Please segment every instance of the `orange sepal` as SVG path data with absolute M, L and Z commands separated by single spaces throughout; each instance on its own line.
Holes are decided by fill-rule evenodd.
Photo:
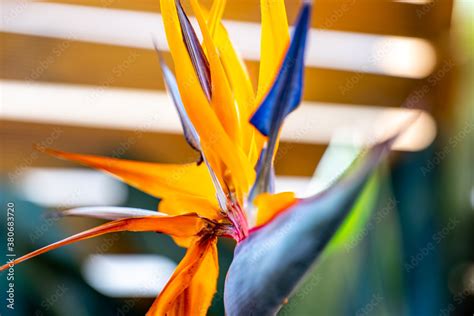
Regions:
M 238 109 L 240 123 L 242 130 L 242 147 L 245 153 L 249 158 L 251 165 L 255 165 L 259 155 L 254 153 L 256 151 L 254 133 L 258 133 L 249 121 L 251 116 L 255 109 L 255 94 L 247 68 L 233 46 L 226 29 L 221 22 L 222 13 L 225 6 L 226 0 L 215 0 L 208 15 L 204 9 L 201 11 L 208 20 L 207 23 L 214 42 L 219 52 L 219 56 L 231 89 L 235 98 Z
M 52 244 L 39 249 L 21 257 L 8 264 L 1 266 L 0 271 L 7 269 L 11 264 L 15 265 L 34 257 L 44 253 L 75 242 L 95 237 L 109 233 L 124 231 L 143 232 L 147 231 L 158 232 L 171 235 L 182 239 L 187 238 L 193 238 L 201 232 L 206 226 L 206 221 L 194 214 L 187 214 L 173 217 L 159 216 L 154 216 L 131 218 L 123 219 L 110 222 L 74 235 Z
M 216 291 L 216 285 L 218 276 L 217 241 L 216 237 L 203 237 L 195 241 L 187 251 L 186 255 L 179 264 L 176 270 L 161 293 L 157 298 L 148 312 L 146 316 L 179 315 L 206 315 L 208 309 L 212 301 L 212 298 Z
M 212 82 L 212 97 L 211 104 L 222 125 L 231 139 L 239 150 L 242 138 L 240 125 L 238 109 L 235 104 L 226 74 L 225 74 L 223 66 L 219 57 L 217 49 L 212 38 L 199 3 L 195 0 L 191 0 L 191 4 L 202 33 L 205 46 L 209 62 Z
M 222 184 L 224 184 L 223 177 L 223 171 L 220 165 L 223 163 L 231 173 L 235 182 L 234 184 L 241 192 L 245 192 L 249 190 L 255 178 L 255 171 L 242 150 L 234 144 L 222 125 L 209 103 L 201 88 L 187 50 L 184 44 L 176 9 L 176 2 L 173 0 L 162 0 L 160 2 L 162 15 L 169 46 L 173 58 L 178 85 L 185 108 L 200 137 L 202 148 L 212 167 L 216 172 L 218 177 Z
M 261 27 L 262 32 L 261 39 L 261 50 L 259 75 L 257 97 L 257 102 L 260 103 L 268 92 L 277 74 L 290 41 L 289 30 L 284 0 L 260 0 L 262 26 Z
M 163 164 L 143 162 L 119 159 L 99 156 L 78 154 L 49 149 L 44 149 L 45 152 L 54 156 L 79 163 L 87 166 L 105 171 L 120 179 L 126 183 L 139 189 L 155 197 L 164 198 L 178 194 L 197 196 L 205 198 L 217 205 L 217 201 L 215 197 L 215 190 L 206 166 L 202 164 L 199 166 L 194 163 L 186 164 Z
M 283 192 L 276 194 L 263 193 L 257 196 L 254 201 L 254 204 L 257 208 L 257 215 L 256 226 L 260 226 L 267 223 L 281 212 L 285 210 L 292 205 L 298 201 L 293 192 Z
M 158 206 L 158 211 L 171 215 L 179 215 L 189 213 L 196 213 L 200 216 L 206 218 L 214 220 L 219 220 L 223 219 L 223 215 L 220 211 L 219 207 L 211 202 L 207 199 L 195 196 L 183 195 L 177 195 L 175 196 L 171 196 L 161 201 Z
M 199 197 L 189 196 L 177 196 L 175 197 L 169 197 L 161 201 L 158 206 L 158 210 L 163 213 L 171 215 L 177 215 L 189 213 L 197 213 L 199 216 L 217 221 L 224 219 L 223 215 L 218 207 L 214 205 L 207 200 Z M 173 237 L 174 242 L 181 247 L 188 248 L 191 240 L 189 238 L 185 238 Z

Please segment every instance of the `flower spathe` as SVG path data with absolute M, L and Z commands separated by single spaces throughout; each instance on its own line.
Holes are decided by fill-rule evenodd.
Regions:
M 247 69 L 235 50 L 221 21 L 226 0 L 214 0 L 210 10 L 202 8 L 197 0 L 190 0 L 191 7 L 199 25 L 203 40 L 200 44 L 179 0 L 161 0 L 161 12 L 174 66 L 174 74 L 161 59 L 166 86 L 179 113 L 186 139 L 193 149 L 199 152 L 202 163 L 176 164 L 149 163 L 70 153 L 47 149 L 49 154 L 102 170 L 147 193 L 161 199 L 157 212 L 125 208 L 97 208 L 68 210 L 65 215 L 88 216 L 114 220 L 40 249 L 15 260 L 15 265 L 43 253 L 74 242 L 114 232 L 127 231 L 141 232 L 150 231 L 168 234 L 181 246 L 187 248 L 187 252 L 167 284 L 150 308 L 148 315 L 205 315 L 214 295 L 219 270 L 216 245 L 218 236 L 232 238 L 239 243 L 247 238 L 257 226 L 262 226 L 299 201 L 290 192 L 273 194 L 271 183 L 274 156 L 283 119 L 301 103 L 306 36 L 309 26 L 311 3 L 305 0 L 291 40 L 283 0 L 261 0 L 262 29 L 260 70 L 257 92 L 253 89 Z

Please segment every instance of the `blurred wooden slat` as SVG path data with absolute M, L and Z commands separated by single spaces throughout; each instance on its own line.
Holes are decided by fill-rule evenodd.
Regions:
M 30 36 L 0 33 L 0 79 L 33 80 L 57 83 L 92 85 L 98 87 L 115 87 L 164 90 L 160 72 L 154 51 L 148 50 Z M 61 136 L 48 145 L 65 150 L 133 158 L 150 161 L 169 162 L 193 161 L 195 155 L 180 135 L 145 133 L 138 136 L 132 131 L 125 131 L 4 121 L 0 121 L 1 153 L 1 172 L 18 170 L 25 166 L 70 166 L 72 165 L 32 151 L 32 144 L 48 140 L 57 127 L 61 130 Z M 434 42 L 438 50 L 448 43 L 439 39 L 445 37 L 449 30 L 452 7 L 452 0 L 439 0 L 425 6 L 382 0 L 318 0 L 313 11 L 313 27 L 336 30 L 428 38 Z M 408 95 L 424 81 L 419 80 L 324 69 L 308 69 L 306 76 L 305 99 L 313 101 L 386 106 L 399 106 Z M 276 162 L 277 173 L 282 175 L 305 176 L 311 175 L 325 148 L 321 145 L 282 143 Z M 159 0 L 62 0 L 54 2 L 120 9 L 159 12 Z M 259 22 L 259 0 L 229 0 L 224 19 Z M 287 0 L 289 20 L 294 21 L 300 0 Z M 255 82 L 259 63 L 251 62 L 247 64 Z M 440 100 L 431 102 L 435 111 L 440 111 Z M 207 6 L 212 0 L 202 0 Z
M 130 131 L 77 127 L 1 120 L 0 124 L 1 154 L 0 163 L 0 172 L 6 172 L 8 176 L 22 173 L 26 167 L 57 167 L 74 166 L 74 164 L 54 158 L 34 150 L 32 145 L 36 144 L 68 151 L 102 155 L 123 158 L 137 159 L 145 161 L 168 163 L 181 163 L 195 161 L 197 157 L 196 153 L 190 149 L 181 135 L 176 135 L 157 133 L 138 133 Z M 276 160 L 277 173 L 282 175 L 303 176 L 311 176 L 326 146 L 320 145 L 296 144 L 282 143 L 279 155 Z M 306 163 L 300 163 L 303 156 Z
M 164 88 L 155 52 L 151 50 L 140 49 L 39 37 L 20 35 L 5 33 L 0 33 L 0 41 L 4 48 L 1 52 L 2 71 L 0 77 L 5 79 L 18 80 L 34 80 L 60 83 L 94 85 L 101 87 L 119 87 L 160 90 Z M 386 106 L 400 106 L 404 99 L 419 82 L 419 80 L 325 69 L 309 68 L 306 72 L 305 100 L 315 101 Z M 255 84 L 258 71 L 258 63 L 254 62 L 247 63 Z
M 313 27 L 319 28 L 357 32 L 398 35 L 405 36 L 430 37 L 449 27 L 451 16 L 452 0 L 437 0 L 431 4 L 421 5 L 385 0 L 318 0 L 315 4 L 312 22 Z M 93 6 L 108 8 L 160 12 L 159 0 L 54 0 L 48 2 L 53 2 Z M 229 0 L 223 18 L 232 20 L 253 21 L 260 21 L 259 0 Z M 287 11 L 290 22 L 295 20 L 301 1 L 297 0 L 286 0 Z M 209 7 L 213 0 L 202 0 L 203 4 Z M 186 7 L 188 1 L 183 1 Z

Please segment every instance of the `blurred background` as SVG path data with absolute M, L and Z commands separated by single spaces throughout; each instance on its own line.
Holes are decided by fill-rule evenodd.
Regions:
M 401 138 L 389 160 L 374 174 L 350 215 L 314 269 L 279 314 L 284 315 L 474 315 L 474 188 L 473 184 L 474 122 L 474 0 L 317 0 L 314 7 L 303 105 L 286 121 L 276 162 L 277 190 L 295 190 L 300 197 L 323 190 L 352 160 L 360 147 L 389 134 L 407 118 L 421 108 L 422 114 Z M 1 208 L 0 234 L 2 262 L 8 260 L 6 244 L 8 207 L 15 209 L 15 255 L 21 255 L 97 224 L 99 220 L 50 216 L 51 212 L 77 206 L 110 205 L 155 209 L 159 201 L 125 185 L 104 174 L 46 156 L 34 150 L 32 144 L 76 152 L 163 163 L 192 161 L 197 159 L 182 137 L 178 117 L 165 91 L 152 41 L 154 37 L 164 50 L 166 46 L 158 0 L 67 0 L 32 2 L 25 0 L 1 0 L 0 57 L 1 121 L 0 192 Z M 0 274 L 0 315 L 144 315 L 185 252 L 167 237 L 151 233 L 142 234 L 124 233 L 92 239 L 44 255 L 14 268 L 15 310 L 7 309 L 7 273 Z M 259 0 L 228 0 L 224 21 L 256 84 L 259 58 Z M 219 243 L 221 270 L 219 289 L 209 315 L 224 315 L 222 293 L 225 274 L 232 259 L 234 243 L 227 239 Z M 289 23 L 293 23 L 301 1 L 286 0 Z M 201 1 L 208 7 L 212 0 Z

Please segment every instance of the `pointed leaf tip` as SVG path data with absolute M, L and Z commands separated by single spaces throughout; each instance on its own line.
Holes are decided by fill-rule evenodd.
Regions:
M 231 316 L 250 315 L 275 315 L 303 277 L 322 252 L 349 212 L 364 186 L 371 173 L 388 152 L 395 138 L 391 138 L 369 150 L 356 167 L 351 168 L 336 184 L 325 191 L 312 197 L 301 200 L 280 213 L 267 224 L 253 231 L 248 238 L 241 242 L 236 248 L 234 258 L 227 275 L 224 294 L 224 301 L 227 315 Z

